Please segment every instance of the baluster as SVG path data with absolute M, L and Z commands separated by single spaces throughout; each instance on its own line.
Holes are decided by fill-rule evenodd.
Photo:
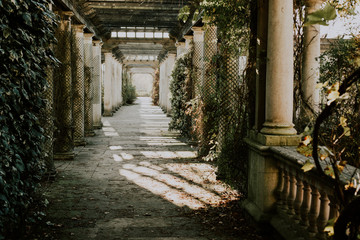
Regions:
M 282 206 L 282 193 L 284 185 L 284 174 L 283 165 L 279 165 L 279 179 L 278 184 L 276 189 L 277 209 L 279 212 Z
M 319 214 L 320 204 L 320 198 L 319 200 L 320 195 L 318 190 L 315 186 L 311 186 L 311 191 L 312 189 L 311 196 L 311 206 L 309 216 L 309 228 L 308 226 L 309 235 L 313 238 L 318 231 L 317 226 L 317 219 Z
M 310 210 L 311 200 L 311 189 L 309 185 L 306 181 L 303 181 L 303 186 L 304 184 L 303 191 L 303 201 L 300 209 L 301 213 L 301 219 L 300 224 L 306 228 L 309 226 L 309 220 L 308 215 Z
M 301 208 L 303 200 L 303 187 L 304 187 L 302 179 L 301 179 L 299 175 L 296 180 L 297 181 L 296 186 L 297 184 L 297 189 L 296 198 L 294 204 L 295 215 L 294 218 L 297 222 L 299 222 L 301 218 Z
M 289 171 L 289 176 L 290 174 L 289 181 L 289 192 L 287 200 L 288 208 L 288 213 L 289 215 L 293 215 L 295 214 L 294 207 L 294 203 L 296 196 L 296 179 L 294 173 L 291 171 Z
M 319 239 L 326 239 L 326 235 L 328 235 L 323 231 L 329 219 L 329 215 L 330 209 L 329 203 L 330 201 L 326 192 L 325 191 L 321 191 L 320 204 L 320 210 L 319 215 L 317 221 L 317 226 L 318 230 L 317 237 Z
M 282 198 L 282 207 L 284 212 L 286 212 L 288 210 L 287 199 L 289 192 L 289 176 L 288 172 L 284 169 L 284 184 L 283 189 L 281 194 Z

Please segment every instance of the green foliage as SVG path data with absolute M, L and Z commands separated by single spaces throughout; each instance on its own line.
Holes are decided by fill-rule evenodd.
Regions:
M 177 59 L 174 69 L 172 73 L 172 80 L 170 84 L 170 89 L 172 97 L 171 99 L 172 113 L 172 118 L 168 128 L 171 130 L 179 130 L 182 136 L 190 137 L 191 127 L 191 118 L 188 112 L 190 106 L 189 102 L 189 98 L 187 90 L 187 83 L 188 78 L 191 78 L 190 74 L 192 66 L 192 54 L 191 52 L 184 55 Z
M 154 80 L 153 83 L 152 96 L 153 104 L 157 106 L 159 103 L 159 84 L 160 78 L 159 74 L 159 69 L 156 69 L 155 74 Z
M 360 137 L 358 133 L 360 130 L 360 84 L 358 83 L 349 88 L 346 95 L 339 96 L 339 86 L 357 67 L 360 54 L 360 37 L 355 37 L 352 39 L 338 39 L 331 45 L 330 49 L 321 55 L 321 70 L 319 87 L 323 87 L 327 100 L 326 104 L 330 104 L 332 101 L 339 100 L 338 106 L 331 117 L 327 119 L 321 130 L 323 140 L 322 144 L 328 147 L 333 152 L 344 161 L 356 167 L 360 167 L 360 152 L 358 146 L 360 146 Z
M 242 48 L 247 48 L 249 39 L 250 7 L 251 1 L 247 0 L 237 0 L 233 1 L 223 0 L 209 0 L 201 2 L 201 7 L 204 11 L 204 18 L 218 27 L 218 36 L 222 43 L 222 46 L 227 48 L 236 53 Z
M 333 41 L 329 49 L 320 56 L 320 73 L 320 82 L 323 83 L 328 82 L 329 84 L 333 84 L 342 80 L 350 73 L 355 70 L 356 65 L 360 55 L 360 38 L 355 37 L 351 39 L 338 39 Z
M 325 4 L 324 8 L 318 10 L 308 15 L 305 23 L 304 26 L 309 26 L 314 24 L 318 24 L 326 26 L 329 24 L 327 22 L 336 18 L 336 8 L 329 4 Z
M 43 130 L 39 125 L 38 117 L 41 109 L 46 105 L 41 96 L 46 87 L 46 70 L 48 65 L 54 62 L 53 54 L 49 49 L 49 45 L 53 43 L 55 22 L 52 12 L 48 10 L 49 0 L 22 0 L 20 1 L 0 1 L 0 9 L 1 15 L 0 24 L 0 146 L 0 239 L 19 239 L 25 230 L 25 224 L 35 221 L 39 216 L 39 212 L 32 212 L 35 204 L 34 199 L 39 180 L 43 172 L 42 155 Z
M 127 73 L 124 73 L 122 78 L 122 82 L 123 86 L 122 87 L 123 103 L 126 104 L 133 104 L 136 98 L 136 90 L 135 86 L 132 85 L 132 80 L 128 77 Z

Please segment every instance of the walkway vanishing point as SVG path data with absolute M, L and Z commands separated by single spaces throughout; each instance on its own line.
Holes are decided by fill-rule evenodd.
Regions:
M 206 211 L 202 211 L 203 219 L 196 216 L 200 212 L 192 211 L 207 207 L 215 207 L 223 202 L 234 200 L 240 196 L 217 180 L 213 168 L 210 164 L 196 160 L 196 150 L 175 138 L 178 134 L 168 131 L 169 118 L 165 116 L 159 107 L 152 106 L 150 98 L 138 98 L 137 102 L 130 106 L 124 106 L 112 117 L 103 117 L 103 128 L 96 131 L 96 136 L 87 139 L 88 143 L 85 147 L 77 147 L 75 161 L 56 161 L 58 176 L 55 181 L 44 186 L 49 204 L 46 226 L 42 239 L 100 239 L 105 240 L 120 239 L 173 240 L 177 239 L 188 240 L 223 239 L 266 239 L 256 234 L 254 228 L 249 226 L 240 216 L 236 221 L 243 222 L 244 228 L 238 229 L 221 220 L 226 214 L 220 212 L 207 216 Z M 215 220 L 218 226 L 205 224 Z M 242 236 L 235 235 L 240 231 L 246 231 Z

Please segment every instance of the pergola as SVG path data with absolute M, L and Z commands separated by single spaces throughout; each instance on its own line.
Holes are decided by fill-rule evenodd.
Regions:
M 218 44 L 215 25 L 205 31 L 203 25 L 193 26 L 192 18 L 183 24 L 177 18 L 178 11 L 189 2 L 185 0 L 101 0 L 84 1 L 56 0 L 53 9 L 61 18 L 58 33 L 64 37 L 60 59 L 64 65 L 64 78 L 61 82 L 63 90 L 62 95 L 55 95 L 54 99 L 63 99 L 61 107 L 67 110 L 57 113 L 63 127 L 60 132 L 61 136 L 71 136 L 74 128 L 74 139 L 58 138 L 53 158 L 64 159 L 73 159 L 73 143 L 82 145 L 86 135 L 91 135 L 93 127 L 101 127 L 101 116 L 111 116 L 122 104 L 121 88 L 123 72 L 131 73 L 133 69 L 159 69 L 160 81 L 159 105 L 166 111 L 171 110 L 169 84 L 171 80 L 170 76 L 177 57 L 189 50 L 191 42 L 195 53 L 192 59 L 196 74 L 201 84 L 208 84 L 205 74 L 208 66 L 203 59 L 210 59 L 216 50 Z M 300 142 L 293 122 L 293 1 L 275 0 L 264 1 L 258 0 L 257 38 L 256 95 L 254 101 L 255 118 L 246 141 L 249 147 L 249 194 L 244 206 L 256 220 L 268 220 L 276 210 L 276 206 L 282 206 L 291 218 L 302 219 L 312 236 L 318 235 L 323 236 L 322 230 L 330 216 L 338 215 L 336 202 L 330 207 L 329 203 L 332 192 L 325 184 L 320 184 L 316 175 L 303 174 L 296 159 L 305 160 L 283 146 L 294 146 Z M 315 106 L 319 100 L 319 93 L 315 86 L 318 75 L 318 63 L 316 59 L 320 53 L 320 40 L 318 26 L 304 27 L 305 43 L 303 70 L 303 93 L 310 106 Z M 316 11 L 321 4 L 321 0 L 307 0 L 307 12 Z M 232 74 L 239 74 L 232 58 L 226 60 L 226 72 L 233 68 Z M 73 62 L 70 57 L 74 51 L 80 53 Z M 65 98 L 66 94 L 74 96 L 73 102 Z M 281 228 L 283 222 L 275 222 Z M 72 33 L 75 39 L 69 38 Z

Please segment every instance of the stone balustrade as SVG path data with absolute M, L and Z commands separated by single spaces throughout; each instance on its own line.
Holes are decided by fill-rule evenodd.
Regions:
M 271 218 L 271 224 L 278 230 L 284 234 L 286 239 L 326 239 L 327 234 L 324 230 L 329 220 L 339 216 L 340 207 L 335 196 L 335 187 L 333 181 L 320 178 L 315 168 L 308 172 L 304 172 L 301 168 L 307 158 L 296 152 L 295 147 L 270 147 L 269 150 L 273 152 L 273 156 L 276 160 L 276 164 L 278 169 L 278 184 L 274 193 L 276 197 L 275 217 Z M 343 172 L 343 180 L 349 179 L 355 169 L 350 166 Z
M 336 194 L 334 181 L 330 178 L 325 179 L 319 176 L 315 168 L 305 173 L 301 168 L 309 158 L 297 153 L 295 146 L 264 146 L 247 138 L 246 140 L 250 148 L 250 154 L 253 158 L 253 162 L 249 162 L 249 189 L 248 198 L 243 204 L 246 210 L 253 216 L 256 221 L 269 223 L 280 234 L 286 239 L 327 239 L 327 234 L 324 230 L 330 220 L 338 217 L 340 213 L 340 206 Z M 356 168 L 347 165 L 340 178 L 344 183 L 350 180 Z

